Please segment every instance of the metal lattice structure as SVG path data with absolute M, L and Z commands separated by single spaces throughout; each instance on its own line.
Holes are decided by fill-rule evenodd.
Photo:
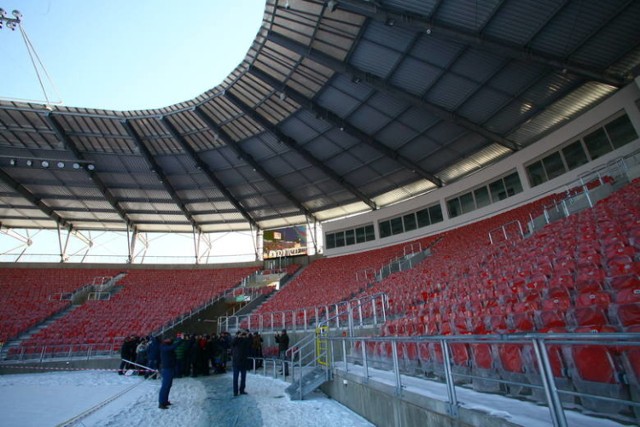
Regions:
M 602 2 L 558 0 L 483 1 L 453 0 L 286 0 L 267 0 L 262 26 L 244 60 L 220 85 L 187 102 L 152 110 L 120 112 L 0 101 L 0 220 L 2 227 L 151 232 L 210 232 L 264 229 L 329 220 L 382 207 L 441 187 L 519 150 L 633 81 L 640 63 L 640 2 L 617 0 Z

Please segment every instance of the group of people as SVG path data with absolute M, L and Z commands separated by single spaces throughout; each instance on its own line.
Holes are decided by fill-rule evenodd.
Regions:
M 232 337 L 227 331 L 220 334 L 204 335 L 188 334 L 179 334 L 180 344 L 174 349 L 176 357 L 174 372 L 174 378 L 206 376 L 212 373 L 225 373 L 230 356 Z M 121 350 L 121 357 L 122 361 L 118 373 L 124 374 L 137 372 L 141 375 L 150 376 L 160 367 L 160 350 L 161 342 L 160 337 L 144 337 L 130 336 L 125 338 Z M 249 351 L 250 357 L 262 358 L 262 338 L 259 333 L 254 333 Z
M 241 329 L 233 338 L 228 332 L 209 335 L 188 335 L 178 334 L 176 338 L 145 337 L 127 336 L 121 348 L 121 356 L 122 360 L 118 373 L 122 375 L 136 373 L 155 379 L 159 371 L 162 380 L 159 396 L 159 408 L 166 409 L 171 405 L 169 394 L 174 378 L 203 376 L 209 375 L 212 369 L 214 373 L 225 373 L 229 359 L 231 359 L 233 371 L 233 396 L 245 394 L 247 370 L 261 365 L 263 338 L 259 333 Z M 279 356 L 283 361 L 283 372 L 285 376 L 289 374 L 288 365 L 284 362 L 286 352 L 289 346 L 289 338 L 285 329 L 275 335 L 279 350 Z

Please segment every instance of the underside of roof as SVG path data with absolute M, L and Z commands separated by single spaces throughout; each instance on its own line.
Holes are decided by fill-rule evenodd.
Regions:
M 275 228 L 332 219 L 376 209 L 438 188 L 518 151 L 634 80 L 640 61 L 640 1 L 494 0 L 475 2 L 464 0 L 267 0 L 262 26 L 244 61 L 220 85 L 190 101 L 156 110 L 120 112 L 0 101 L 0 226 L 11 228 L 49 228 L 157 232 L 210 232 Z

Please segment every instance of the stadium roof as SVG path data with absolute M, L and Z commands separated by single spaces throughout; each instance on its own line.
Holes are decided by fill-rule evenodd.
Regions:
M 192 100 L 160 109 L 120 112 L 0 101 L 0 224 L 8 228 L 63 228 L 87 230 L 134 230 L 146 232 L 208 232 L 274 228 L 332 219 L 376 209 L 441 187 L 511 154 L 589 108 L 633 80 L 640 64 L 640 2 L 627 0 L 589 1 L 539 0 L 502 1 L 434 0 L 267 0 L 262 26 L 244 61 L 218 86 Z

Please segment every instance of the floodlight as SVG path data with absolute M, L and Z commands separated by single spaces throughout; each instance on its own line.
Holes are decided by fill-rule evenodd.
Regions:
M 13 10 L 12 13 L 12 14 L 16 19 L 20 20 L 22 17 L 22 16 L 21 12 L 17 10 Z
M 47 160 L 43 160 L 41 163 L 41 166 L 44 168 L 48 168 L 49 166 L 49 162 Z
M 10 159 L 10 162 L 9 162 L 11 166 L 15 166 L 17 162 L 16 159 Z
M 5 10 L 1 8 L 0 9 L 0 17 L 6 17 L 7 15 Z
M 29 168 L 30 167 L 33 165 L 33 160 L 28 159 L 27 161 L 26 159 L 26 164 Z
M 75 161 L 72 165 L 73 169 L 80 169 L 80 164 L 76 162 Z
M 65 163 L 61 161 L 57 162 L 57 167 L 59 168 L 63 168 L 65 167 Z
M 88 170 L 91 171 L 95 170 L 95 165 L 92 164 L 88 164 L 87 167 Z

